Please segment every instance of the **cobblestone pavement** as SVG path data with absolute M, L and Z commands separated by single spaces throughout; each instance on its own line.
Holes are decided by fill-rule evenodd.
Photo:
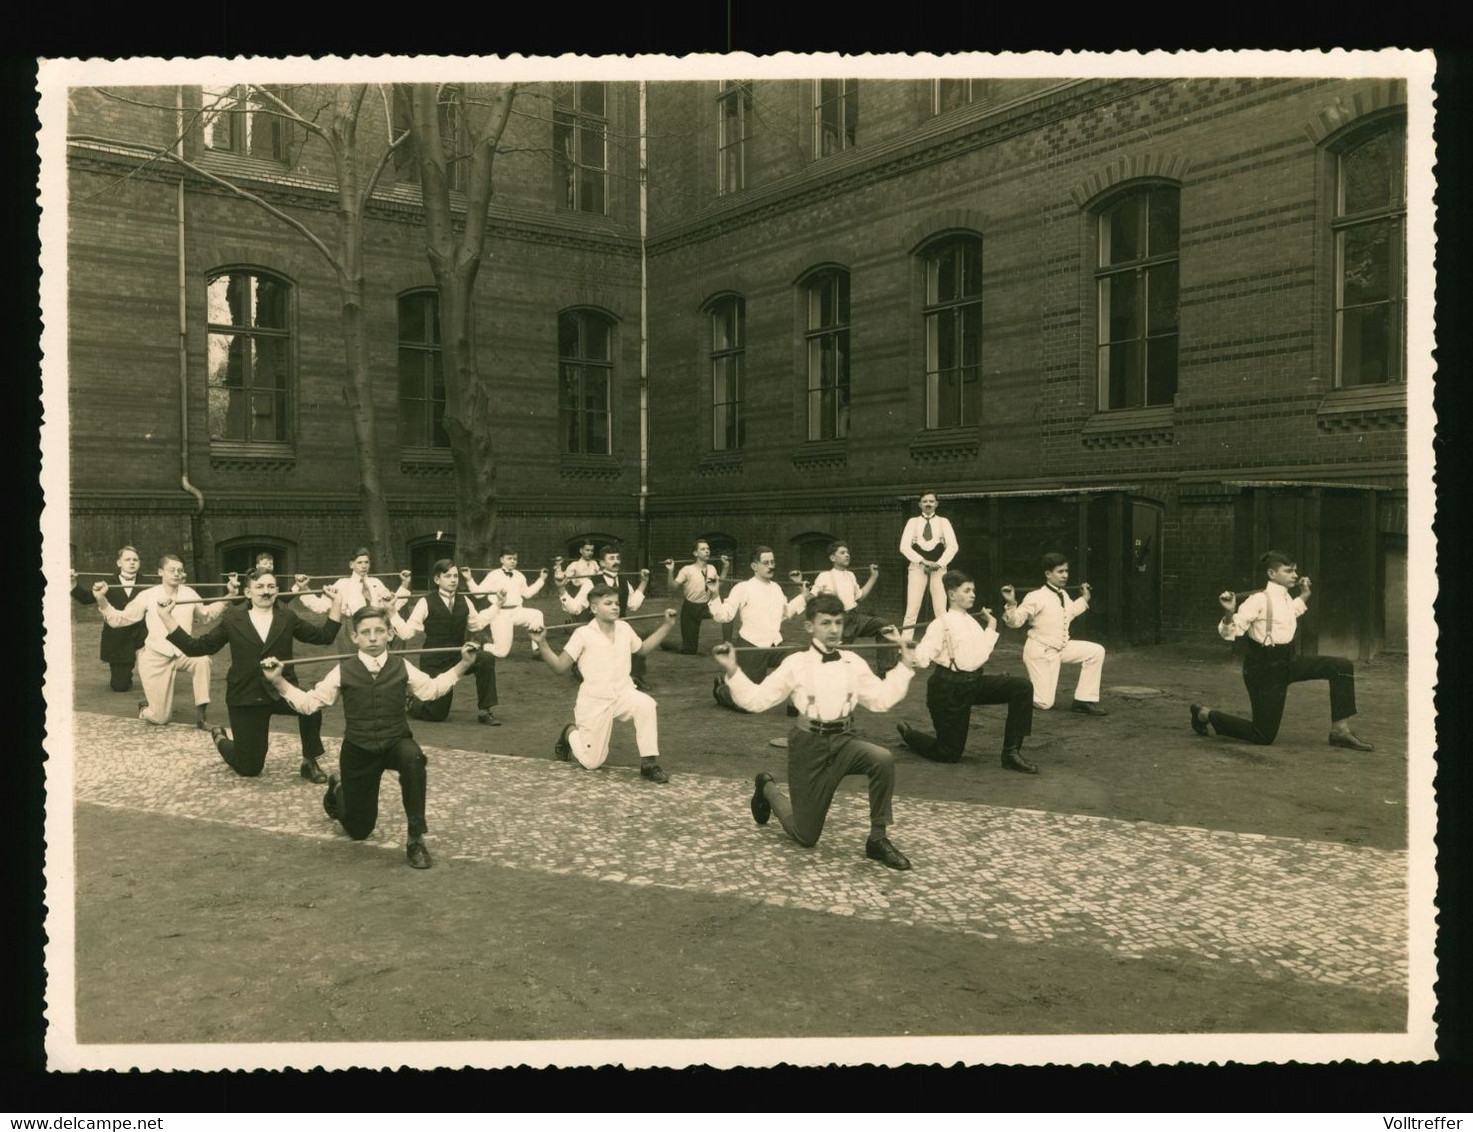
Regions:
M 1129 957 L 1181 957 L 1243 966 L 1260 976 L 1396 991 L 1406 986 L 1406 854 L 1399 851 L 983 805 L 895 797 L 894 840 L 916 863 L 913 871 L 896 874 L 862 857 L 868 809 L 861 778 L 851 779 L 834 803 L 823 840 L 809 851 L 790 843 L 776 823 L 756 828 L 749 814 L 750 780 L 675 772 L 669 785 L 650 784 L 625 767 L 594 771 L 546 759 L 484 754 L 424 746 L 430 761 L 430 844 L 442 866 L 462 859 L 636 886 L 654 885 L 996 939 L 1095 946 Z M 380 829 L 361 846 L 349 843 L 321 809 L 322 788 L 304 783 L 297 774 L 296 744 L 275 742 L 262 778 L 240 780 L 221 762 L 207 736 L 177 723 L 166 728 L 82 711 L 75 714 L 76 800 L 314 838 L 342 840 L 345 853 L 401 847 L 402 813 L 392 780 L 380 791 Z M 325 770 L 336 761 L 330 741 Z

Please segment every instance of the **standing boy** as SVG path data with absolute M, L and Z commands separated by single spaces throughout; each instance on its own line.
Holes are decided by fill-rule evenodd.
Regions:
M 773 549 L 761 544 L 752 550 L 752 577 L 735 585 L 724 600 L 720 596 L 718 582 L 709 582 L 711 614 L 718 623 L 729 623 L 740 617 L 739 639 L 747 646 L 733 661 L 751 682 L 761 681 L 768 668 L 777 666 L 785 654 L 778 650 L 782 643 L 782 622 L 804 610 L 809 594 L 800 571 L 791 571 L 788 578 L 799 587 L 799 592 L 790 600 L 785 599 L 781 586 L 773 580 L 776 567 Z M 745 710 L 736 703 L 725 679 L 719 676 L 713 686 L 713 697 L 721 706 L 738 711 Z
M 567 674 L 577 662 L 582 677 L 575 703 L 574 722 L 564 727 L 553 748 L 558 759 L 574 757 L 584 768 L 595 769 L 604 764 L 608 754 L 613 724 L 617 720 L 633 720 L 642 777 L 657 783 L 668 783 L 668 776 L 659 763 L 656 700 L 635 687 L 631 672 L 633 659 L 654 652 L 676 621 L 677 610 L 667 608 L 664 621 L 643 641 L 621 617 L 619 592 L 600 583 L 584 596 L 594 619 L 573 631 L 561 655 L 547 643 L 542 626 L 530 631 L 544 662 L 558 674 Z
M 341 604 L 342 613 L 349 617 L 361 608 L 370 607 L 392 610 L 397 608 L 398 602 L 383 583 L 376 577 L 370 576 L 371 556 L 366 546 L 353 550 L 348 561 L 349 573 L 344 577 L 333 582 L 331 587 Z M 326 613 L 333 599 L 323 595 L 303 593 L 299 599 L 302 606 L 316 613 Z M 312 579 L 306 575 L 299 574 L 294 578 L 298 589 L 310 589 Z
M 952 763 L 960 761 L 967 742 L 972 705 L 1004 703 L 1008 705 L 1001 760 L 1003 768 L 1030 774 L 1038 773 L 1038 766 L 1021 756 L 1023 738 L 1032 732 L 1033 689 L 1029 679 L 984 675 L 983 669 L 999 638 L 996 619 L 990 609 L 984 607 L 985 630 L 970 613 L 977 595 L 974 580 L 962 571 L 948 571 L 943 580 L 948 598 L 948 612 L 930 623 L 914 654 L 917 668 L 933 667 L 927 687 L 927 704 L 935 734 L 929 735 L 901 722 L 896 727 L 908 748 L 933 761 Z
M 1044 585 L 1028 594 L 1020 604 L 1016 602 L 1014 588 L 1010 585 L 1001 588 L 1005 604 L 1003 620 L 1011 628 L 1029 628 L 1022 656 L 1034 690 L 1033 705 L 1040 710 L 1049 710 L 1054 704 L 1061 663 L 1079 664 L 1081 668 L 1071 708 L 1076 713 L 1098 716 L 1109 714 L 1098 704 L 1105 649 L 1097 643 L 1072 639 L 1070 633 L 1071 622 L 1088 610 L 1091 588 L 1087 582 L 1081 585 L 1082 596 L 1071 601 L 1066 594 L 1070 563 L 1062 553 L 1050 552 L 1042 557 Z
M 426 757 L 410 731 L 405 711 L 406 694 L 425 701 L 440 699 L 475 662 L 479 647 L 467 642 L 456 665 L 433 679 L 388 648 L 393 633 L 386 610 L 368 606 L 353 613 L 349 636 L 358 649 L 357 655 L 339 663 L 307 693 L 285 681 L 279 659 L 268 657 L 260 662 L 267 680 L 294 710 L 304 714 L 315 713 L 343 698 L 345 723 L 337 773 L 330 776 L 322 804 L 329 817 L 340 821 L 351 839 L 362 840 L 371 834 L 377 822 L 380 781 L 385 770 L 397 771 L 408 825 L 406 856 L 411 867 L 427 870 L 433 862 L 423 840 L 427 827 L 425 812 L 427 788 Z
M 137 653 L 138 672 L 145 699 L 139 703 L 138 719 L 161 727 L 171 718 L 176 675 L 182 670 L 191 674 L 197 729 L 210 730 L 207 716 L 210 694 L 211 663 L 208 657 L 189 657 L 167 639 L 169 632 L 159 615 L 158 605 L 166 601 L 172 605 L 187 602 L 175 611 L 176 623 L 191 631 L 196 617 L 206 619 L 221 615 L 228 605 L 223 599 L 205 604 L 191 587 L 184 584 L 186 573 L 181 558 L 173 554 L 164 554 L 158 564 L 162 584 L 140 591 L 122 610 L 114 609 L 108 599 L 108 583 L 100 582 L 93 586 L 93 596 L 107 625 L 123 629 L 142 622 L 146 624 L 145 644 Z M 227 591 L 233 596 L 237 586 L 232 578 Z
M 132 691 L 132 673 L 138 651 L 143 645 L 147 635 L 147 626 L 143 621 L 120 629 L 103 623 L 98 658 L 110 668 L 110 689 L 115 692 Z M 143 588 L 137 576 L 141 561 L 138 551 L 129 544 L 120 548 L 116 556 L 117 574 L 108 580 L 107 599 L 115 608 L 124 608 Z M 93 591 L 78 584 L 76 573 L 71 571 L 71 596 L 82 605 L 96 605 Z
M 480 583 L 475 582 L 469 568 L 462 569 L 471 592 L 494 595 L 496 600 L 489 623 L 492 639 L 490 653 L 499 659 L 507 657 L 511 650 L 515 628 L 519 626 L 529 629 L 542 627 L 544 623 L 542 611 L 525 606 L 525 602 L 540 593 L 548 576 L 547 568 L 539 570 L 537 580 L 529 585 L 525 575 L 517 569 L 518 553 L 514 548 L 502 547 L 499 556 L 499 568 L 485 574 Z M 532 652 L 538 652 L 534 642 Z
M 680 611 L 681 653 L 694 656 L 698 651 L 700 626 L 702 621 L 711 619 L 709 582 L 725 576 L 710 564 L 711 548 L 706 540 L 698 539 L 693 548 L 694 561 L 685 565 L 676 573 L 674 559 L 667 559 L 664 564 L 667 570 L 667 581 L 672 590 L 680 590 L 683 601 Z
M 490 624 L 496 611 L 494 600 L 486 610 L 478 610 L 468 596 L 458 591 L 462 573 L 450 559 L 440 559 L 433 564 L 431 571 L 435 592 L 413 601 L 405 619 L 391 613 L 390 622 L 398 638 L 406 641 L 421 631 L 425 634 L 424 648 L 442 648 L 461 645 Z M 488 644 L 479 651 L 473 669 L 475 673 L 479 724 L 500 726 L 492 709 L 497 705 L 496 660 Z M 438 722 L 446 719 L 452 706 L 454 691 L 453 686 L 444 696 L 427 702 L 412 698 L 406 705 L 410 719 Z M 455 665 L 459 659 L 451 653 L 423 654 L 419 667 L 427 675 L 433 677 Z M 395 597 L 406 601 L 409 597 L 407 572 L 403 572 L 401 586 Z
M 812 639 L 811 648 L 791 655 L 758 685 L 739 668 L 731 646 L 722 644 L 713 649 L 713 656 L 726 673 L 726 686 L 740 708 L 757 713 L 787 699 L 800 713 L 787 739 L 790 800 L 784 797 L 771 774 L 758 773 L 750 806 L 756 823 L 765 824 L 774 813 L 787 833 L 802 846 L 811 847 L 819 840 L 834 794 L 843 776 L 862 773 L 868 777 L 871 824 L 864 855 L 894 869 L 909 869 L 912 863 L 888 841 L 894 778 L 894 755 L 883 747 L 854 738 L 851 717 L 856 703 L 874 712 L 884 712 L 904 698 L 911 680 L 913 659 L 907 646 L 900 651 L 901 662 L 881 680 L 856 653 L 839 650 L 845 617 L 842 603 L 830 593 L 811 598 L 806 604 L 805 627 Z M 888 626 L 887 638 L 901 644 L 899 632 Z
M 831 569 L 820 573 L 813 579 L 811 594 L 831 593 L 839 598 L 844 607 L 845 619 L 842 643 L 849 644 L 861 637 L 869 637 L 877 641 L 884 640 L 885 622 L 864 612 L 858 607 L 871 593 L 878 581 L 880 569 L 879 564 L 871 563 L 868 568 L 868 577 L 862 587 L 851 568 L 851 550 L 847 543 L 841 540 L 830 543 L 828 550 Z M 893 653 L 889 649 L 876 651 L 875 669 L 882 675 L 895 663 Z
M 1224 614 L 1218 625 L 1219 636 L 1228 641 L 1243 637 L 1246 647 L 1241 674 L 1250 699 L 1252 718 L 1248 720 L 1192 703 L 1191 726 L 1199 735 L 1208 736 L 1208 724 L 1216 733 L 1260 745 L 1272 744 L 1280 726 L 1289 684 L 1313 680 L 1328 681 L 1332 725 L 1328 744 L 1362 752 L 1375 748 L 1355 735 L 1349 724 L 1356 713 L 1354 665 L 1348 658 L 1315 655 L 1295 657 L 1293 646 L 1299 617 L 1305 614 L 1312 587 L 1308 577 L 1299 578 L 1296 563 L 1284 552 L 1269 551 L 1259 560 L 1266 577 L 1265 589 L 1248 595 L 1239 607 L 1231 590 L 1218 596 Z M 1289 591 L 1297 582 L 1301 593 L 1291 599 Z
M 959 551 L 959 544 L 949 520 L 937 514 L 939 502 L 935 492 L 926 492 L 919 499 L 919 515 L 909 519 L 902 532 L 899 549 L 908 562 L 906 608 L 903 624 L 912 628 L 902 630 L 906 641 L 912 639 L 924 596 L 929 592 L 934 617 L 940 617 L 946 609 L 946 599 L 941 580 L 944 572 Z
M 268 750 L 272 715 L 293 715 L 297 717 L 302 753 L 300 776 L 316 784 L 328 781 L 317 761 L 323 752 L 320 715 L 298 716 L 276 694 L 262 672 L 261 660 L 269 655 L 288 662 L 292 657 L 293 641 L 330 646 L 339 633 L 341 605 L 335 594 L 331 595 L 327 620 L 318 625 L 303 619 L 293 610 L 279 603 L 277 578 L 270 571 L 253 570 L 248 577 L 247 602 L 234 605 L 223 613 L 218 623 L 196 638 L 177 623 L 171 602 L 161 600 L 157 609 L 170 643 L 188 657 L 209 657 L 229 644 L 232 664 L 227 675 L 227 711 L 233 738 L 223 727 L 211 727 L 211 738 L 224 761 L 241 777 L 260 776 Z

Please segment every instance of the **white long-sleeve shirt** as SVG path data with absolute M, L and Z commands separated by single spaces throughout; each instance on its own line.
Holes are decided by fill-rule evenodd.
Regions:
M 394 610 L 400 602 L 378 578 L 369 576 L 360 579 L 355 575 L 349 575 L 331 583 L 341 598 L 342 619 L 346 623 L 353 613 L 367 605 Z M 330 595 L 302 593 L 296 598 L 304 607 L 314 612 L 327 613 L 331 606 Z M 368 591 L 365 597 L 365 585 Z
M 179 648 L 167 640 L 168 634 L 157 611 L 158 602 L 167 598 L 177 602 L 196 602 L 201 596 L 188 585 L 180 585 L 174 593 L 168 593 L 162 584 L 140 591 L 121 611 L 99 601 L 99 609 L 107 624 L 114 628 L 122 628 L 145 620 L 147 627 L 147 636 L 143 647 L 164 656 L 179 657 L 185 655 Z M 212 603 L 175 605 L 171 609 L 176 625 L 192 636 L 195 618 L 207 619 L 217 616 L 227 608 L 227 601 L 217 601 Z
M 1286 645 L 1293 641 L 1297 628 L 1297 619 L 1307 611 L 1307 604 L 1302 596 L 1291 598 L 1283 585 L 1269 581 L 1262 592 L 1253 593 L 1246 597 L 1231 617 L 1223 616 L 1218 625 L 1219 636 L 1228 641 L 1246 634 L 1260 645 Z
M 916 665 L 922 669 L 933 664 L 962 671 L 975 671 L 983 667 L 990 657 L 999 639 L 999 635 L 995 628 L 984 627 L 973 617 L 957 610 L 948 610 L 943 616 L 930 623 L 915 650 Z
M 1053 649 L 1062 649 L 1070 639 L 1069 628 L 1072 621 L 1088 609 L 1088 600 L 1082 596 L 1071 601 L 1064 592 L 1046 585 L 1028 593 L 1019 604 L 1003 611 L 1003 620 L 1009 627 L 1018 628 L 1028 625 L 1028 638 Z
M 291 707 L 300 714 L 311 714 L 335 703 L 339 697 L 341 677 L 341 665 L 336 665 L 309 691 L 304 691 L 288 683 L 280 688 L 282 696 Z M 457 665 L 432 678 L 406 660 L 405 665 L 409 691 L 417 699 L 428 702 L 439 699 L 452 689 L 462 673 Z M 390 654 L 386 652 L 377 658 L 359 650 L 358 658 L 369 671 L 375 673 L 381 671 Z
M 924 535 L 927 520 L 920 515 L 910 518 L 902 532 L 899 544 L 900 551 L 910 562 L 918 564 L 932 560 L 917 552 L 914 543 L 929 551 L 944 543 L 944 548 L 938 558 L 934 560 L 937 566 L 945 568 L 958 553 L 959 544 L 949 520 L 939 515 L 930 518 L 931 535 L 928 539 Z
M 839 721 L 849 716 L 857 704 L 875 712 L 884 712 L 904 698 L 913 675 L 912 670 L 904 664 L 891 668 L 883 679 L 877 677 L 858 654 L 840 649 L 838 661 L 826 661 L 815 645 L 787 658 L 758 685 L 739 670 L 727 677 L 727 686 L 735 703 L 749 712 L 759 712 L 788 699 L 807 719 L 823 722 Z
M 429 602 L 437 601 L 453 614 L 458 593 L 447 600 L 441 592 L 419 598 L 411 607 L 407 617 L 401 618 L 396 612 L 390 615 L 391 624 L 397 636 L 405 640 L 422 631 L 430 610 Z M 485 611 L 478 611 L 467 597 L 468 612 L 467 631 L 474 632 L 489 626 L 497 610 L 494 602 Z M 409 600 L 410 593 L 402 587 L 395 595 L 397 601 Z
M 812 583 L 811 590 L 812 594 L 831 593 L 840 598 L 846 612 L 857 608 L 862 588 L 853 570 L 835 568 L 819 574 Z
M 543 587 L 546 578 L 539 573 L 536 582 L 529 584 L 523 571 L 499 567 L 486 573 L 479 583 L 472 580 L 470 589 L 479 594 L 498 594 L 500 609 L 512 609 L 521 606 L 525 600 L 537 595 Z
M 586 610 L 589 604 L 588 596 L 595 585 L 601 582 L 611 588 L 622 592 L 622 583 L 617 574 L 611 577 L 600 573 L 580 580 L 578 592 L 570 596 L 563 590 L 559 590 L 559 600 L 563 609 L 570 614 L 579 614 Z M 644 590 L 630 586 L 625 613 L 630 614 L 637 612 L 641 608 L 646 596 Z
M 781 586 L 775 582 L 754 577 L 735 584 L 724 600 L 717 594 L 711 598 L 710 607 L 713 620 L 723 623 L 732 622 L 740 613 L 741 623 L 737 634 L 750 644 L 760 647 L 775 647 L 782 643 L 781 627 L 783 620 L 801 613 L 806 605 L 808 594 L 801 589 L 791 600 L 785 600 Z

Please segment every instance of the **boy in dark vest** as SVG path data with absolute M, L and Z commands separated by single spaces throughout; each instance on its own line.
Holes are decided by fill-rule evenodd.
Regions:
M 460 645 L 491 624 L 496 612 L 494 599 L 488 609 L 477 609 L 472 597 L 460 592 L 460 571 L 451 560 L 441 559 L 432 564 L 431 573 L 436 592 L 410 602 L 408 571 L 401 572 L 402 583 L 395 597 L 405 602 L 406 618 L 391 613 L 391 625 L 399 638 L 406 641 L 418 633 L 424 632 L 424 648 L 437 648 Z M 497 705 L 496 658 L 488 649 L 482 650 L 473 667 L 477 688 L 478 722 L 493 726 L 501 725 L 492 709 Z M 439 722 L 447 718 L 453 702 L 453 689 L 431 703 L 412 698 L 407 705 L 410 719 Z M 452 653 L 426 654 L 419 665 L 426 675 L 437 676 L 459 662 Z
M 133 690 L 132 673 L 137 653 L 147 637 L 148 627 L 144 621 L 122 628 L 114 628 L 104 623 L 101 633 L 99 656 L 102 662 L 109 665 L 111 691 L 126 692 Z M 119 549 L 116 560 L 118 574 L 108 580 L 107 601 L 117 609 L 123 609 L 131 602 L 136 593 L 145 588 L 138 577 L 141 560 L 137 550 L 129 544 Z M 91 589 L 78 585 L 75 571 L 71 571 L 72 598 L 83 605 L 96 605 Z
M 330 775 L 323 805 L 329 816 L 340 821 L 351 839 L 362 840 L 371 834 L 377 822 L 379 785 L 385 769 L 397 771 L 408 825 L 406 856 L 412 868 L 427 869 L 433 864 L 424 842 L 427 781 L 425 755 L 411 733 L 406 715 L 406 692 L 423 701 L 439 700 L 474 664 L 481 648 L 473 643 L 464 644 L 456 666 L 432 678 L 388 648 L 393 633 L 387 610 L 365 605 L 352 615 L 350 637 L 358 649 L 357 655 L 338 664 L 307 693 L 285 681 L 280 661 L 270 656 L 260 662 L 267 679 L 293 710 L 309 715 L 343 698 L 345 723 L 338 773 Z

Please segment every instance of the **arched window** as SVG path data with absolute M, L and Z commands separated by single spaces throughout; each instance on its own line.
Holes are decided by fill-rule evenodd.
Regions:
M 1398 120 L 1352 134 L 1337 151 L 1335 213 L 1332 224 L 1335 247 L 1335 325 L 1337 386 L 1346 387 L 1403 381 L 1406 305 L 1405 238 L 1406 210 L 1405 121 Z
M 973 235 L 957 235 L 932 244 L 926 254 L 926 290 L 924 314 L 926 337 L 926 427 L 932 429 L 975 424 L 980 420 L 982 325 L 981 278 L 982 240 Z
M 1098 374 L 1101 409 L 1122 409 L 1171 404 L 1177 389 L 1179 190 L 1171 185 L 1149 184 L 1112 198 L 1097 217 Z
M 446 402 L 440 332 L 438 293 L 432 289 L 399 296 L 398 303 L 399 444 L 407 448 L 449 448 L 449 439 L 443 423 Z
M 807 436 L 809 440 L 839 439 L 848 436 L 850 412 L 849 354 L 850 346 L 850 274 L 842 268 L 823 268 L 810 275 L 804 284 L 807 302 L 807 333 L 808 370 L 807 379 L 808 421 Z
M 290 134 L 290 120 L 277 111 L 258 91 L 264 90 L 289 103 L 292 99 L 292 88 L 277 86 L 256 88 L 243 84 L 201 87 L 201 120 L 205 147 L 209 150 L 281 162 L 287 160 Z
M 835 541 L 835 537 L 828 533 L 817 531 L 810 531 L 795 536 L 789 540 L 791 552 L 787 561 L 780 561 L 780 568 L 783 574 L 792 569 L 798 569 L 807 573 L 810 581 L 816 573 L 833 567 L 828 555 L 828 547 Z
M 718 298 L 710 304 L 711 348 L 712 449 L 718 451 L 741 449 L 744 445 L 745 434 L 744 397 L 745 309 L 743 297 L 732 295 Z
M 257 271 L 232 269 L 210 276 L 207 287 L 207 418 L 211 440 L 281 444 L 291 440 L 290 414 L 293 378 L 291 287 L 285 280 Z
M 591 310 L 564 311 L 558 317 L 560 419 L 564 452 L 578 454 L 611 454 L 610 410 L 613 369 L 613 321 L 606 316 Z

